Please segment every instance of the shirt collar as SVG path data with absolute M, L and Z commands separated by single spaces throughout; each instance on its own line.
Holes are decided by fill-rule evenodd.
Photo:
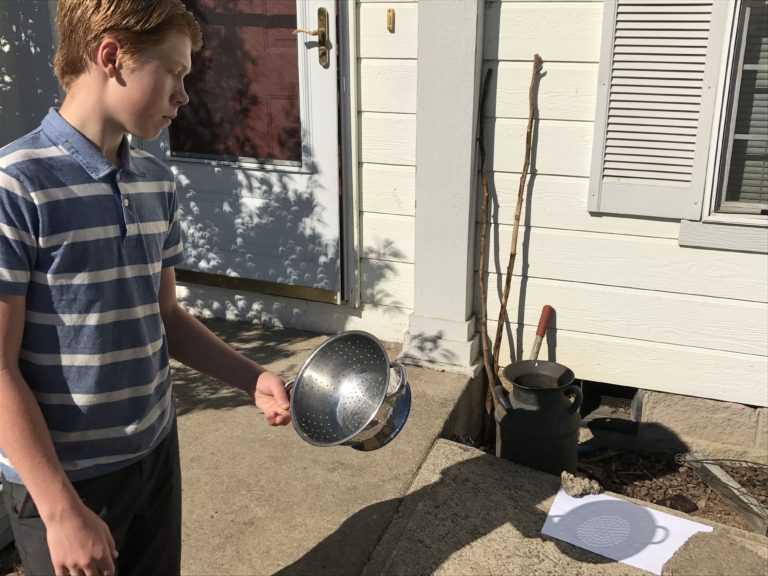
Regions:
M 113 164 L 98 150 L 96 146 L 65 120 L 55 108 L 51 108 L 41 123 L 44 132 L 50 137 L 53 142 L 62 147 L 74 158 L 78 161 L 81 165 L 94 179 L 99 180 L 120 168 L 140 176 L 144 176 L 143 172 L 139 169 L 131 155 L 131 148 L 127 136 L 124 135 L 118 150 L 118 156 L 120 163 L 119 167 Z

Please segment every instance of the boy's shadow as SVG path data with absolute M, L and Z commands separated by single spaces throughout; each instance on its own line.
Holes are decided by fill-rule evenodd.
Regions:
M 560 486 L 560 477 L 535 472 L 486 453 L 449 466 L 442 471 L 438 481 L 417 488 L 405 497 L 376 503 L 361 510 L 350 517 L 333 533 L 296 561 L 277 572 L 279 576 L 349 574 L 381 574 L 392 570 L 386 565 L 395 549 L 400 560 L 407 556 L 408 572 L 416 574 L 434 573 L 451 555 L 506 524 L 510 524 L 526 539 L 544 540 L 540 533 L 548 514 L 536 505 L 557 493 Z M 564 542 L 553 540 L 560 550 L 571 558 L 593 564 L 612 562 L 610 560 Z M 407 530 L 408 541 L 402 539 Z

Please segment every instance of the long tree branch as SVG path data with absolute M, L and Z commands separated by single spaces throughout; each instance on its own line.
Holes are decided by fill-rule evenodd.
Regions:
M 482 90 L 478 116 L 478 141 L 480 157 L 480 166 L 483 191 L 482 214 L 479 273 L 479 284 L 481 296 L 481 317 L 483 362 L 488 380 L 488 384 L 491 389 L 495 388 L 497 376 L 494 370 L 496 363 L 491 355 L 487 326 L 487 299 L 486 270 L 487 244 L 489 213 L 489 191 L 486 167 L 486 153 L 484 143 L 484 119 L 485 101 L 487 94 L 489 81 L 492 75 L 492 69 L 489 68 L 486 72 Z M 495 404 L 495 396 L 491 393 L 491 397 Z M 486 408 L 488 408 L 487 397 L 486 399 Z
M 498 361 L 504 326 L 507 319 L 507 304 L 517 250 L 517 243 L 519 226 L 526 181 L 530 164 L 533 122 L 536 110 L 536 98 L 537 92 L 536 87 L 542 67 L 542 60 L 539 55 L 535 53 L 533 63 L 533 69 L 529 92 L 529 115 L 525 146 L 525 158 L 519 186 L 512 236 L 509 262 L 507 267 L 504 290 L 502 296 L 498 321 L 492 356 L 495 360 L 494 373 L 498 373 Z M 514 342 L 510 342 L 510 353 L 512 364 L 516 361 Z

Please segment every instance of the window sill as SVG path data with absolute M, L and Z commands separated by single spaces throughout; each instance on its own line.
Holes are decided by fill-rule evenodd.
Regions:
M 689 247 L 748 252 L 768 254 L 768 229 L 764 224 L 759 226 L 749 225 L 739 225 L 731 223 L 723 223 L 680 220 L 679 245 Z

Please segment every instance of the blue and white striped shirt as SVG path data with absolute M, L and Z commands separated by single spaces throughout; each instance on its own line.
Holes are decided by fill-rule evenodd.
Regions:
M 37 130 L 0 149 L 0 293 L 26 295 L 26 319 L 19 361 L 20 370 L 37 399 L 63 467 L 72 481 L 97 476 L 125 466 L 144 456 L 163 439 L 173 421 L 175 407 L 172 395 L 167 343 L 158 304 L 161 269 L 178 263 L 183 257 L 174 180 L 171 171 L 153 156 L 130 147 L 125 137 L 120 148 L 120 166 L 115 166 L 52 108 Z M 13 483 L 21 480 L 6 457 L 0 453 L 0 470 Z

